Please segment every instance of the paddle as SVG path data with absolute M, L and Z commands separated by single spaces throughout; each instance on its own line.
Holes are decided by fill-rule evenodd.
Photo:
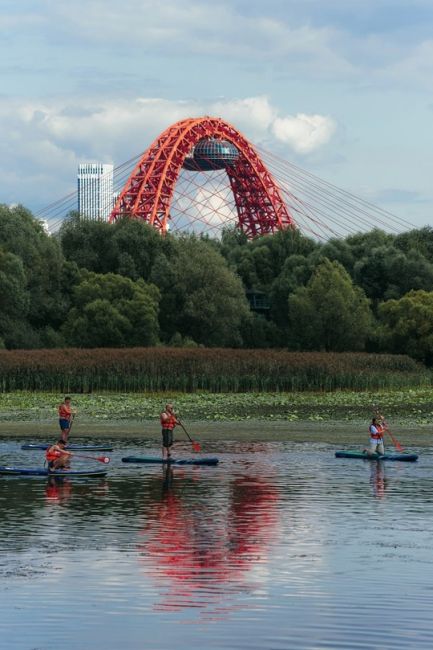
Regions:
M 192 445 L 192 447 L 194 452 L 200 452 L 201 450 L 201 445 L 197 442 L 193 441 L 191 437 L 186 429 L 182 423 L 178 420 L 179 425 L 180 425 L 186 434 Z
M 96 457 L 79 454 L 75 454 L 75 452 L 74 451 L 73 455 L 80 458 L 84 458 L 93 460 L 106 464 L 110 463 L 110 458 L 106 456 Z
M 395 447 L 398 451 L 403 452 L 404 452 L 404 448 L 403 447 L 395 437 L 390 430 L 386 421 L 382 420 L 385 430 L 389 435 L 390 436 Z
M 375 415 L 380 418 L 384 426 L 384 430 L 387 432 L 391 439 L 397 451 L 404 452 L 404 448 L 403 447 L 395 437 L 390 430 L 388 426 L 388 424 L 385 420 L 380 414 L 377 408 L 375 411 Z
M 106 464 L 110 463 L 110 458 L 106 456 L 96 457 L 86 455 L 82 454 L 78 454 L 74 452 L 69 452 L 66 450 L 63 452 L 71 456 L 75 456 L 75 457 L 88 459 L 97 461 Z

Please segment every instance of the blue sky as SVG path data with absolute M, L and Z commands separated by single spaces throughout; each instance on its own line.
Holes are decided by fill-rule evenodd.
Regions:
M 195 115 L 217 115 L 235 124 L 249 139 L 330 182 L 376 204 L 419 227 L 433 222 L 433 0 L 266 0 L 122 0 L 75 0 L 2 0 L 0 19 L 1 120 L 0 203 L 23 203 L 35 212 L 75 189 L 77 163 L 96 160 L 118 165 L 144 150 L 160 131 L 176 120 Z

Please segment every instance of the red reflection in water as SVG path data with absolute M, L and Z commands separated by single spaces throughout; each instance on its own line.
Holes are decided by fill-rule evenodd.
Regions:
M 387 485 L 387 479 L 386 479 L 384 463 L 379 461 L 375 462 L 373 461 L 371 464 L 371 469 L 370 482 L 372 486 L 373 494 L 376 498 L 384 498 Z
M 154 577 L 169 585 L 170 591 L 160 608 L 171 609 L 187 606 L 205 606 L 228 591 L 248 588 L 245 582 L 247 573 L 254 567 L 266 563 L 270 544 L 275 542 L 278 525 L 278 490 L 268 480 L 247 475 L 239 476 L 225 487 L 219 486 L 209 493 L 205 488 L 198 494 L 183 496 L 185 482 L 194 481 L 193 477 L 173 477 L 173 469 L 167 469 L 164 475 L 161 499 L 152 505 L 152 511 L 146 512 L 148 523 L 142 533 L 146 538 L 139 546 L 142 557 Z M 199 475 L 195 473 L 195 480 L 200 479 Z
M 74 492 L 80 494 L 92 493 L 92 495 L 99 496 L 103 496 L 107 494 L 109 489 L 108 482 L 105 481 L 95 486 L 91 485 L 74 485 L 72 481 L 65 477 L 49 477 L 45 489 L 45 499 L 47 503 L 61 503 L 69 500 Z
M 45 497 L 48 502 L 55 502 L 64 501 L 70 498 L 72 491 L 72 483 L 66 479 L 58 480 L 54 477 L 49 477 L 46 485 L 45 492 Z

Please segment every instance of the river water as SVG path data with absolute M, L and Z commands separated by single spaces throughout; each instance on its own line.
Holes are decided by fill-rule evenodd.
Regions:
M 112 453 L 107 478 L 48 480 L 42 477 L 0 477 L 0 648 L 6 650 L 189 650 L 193 649 L 236 650 L 396 649 L 433 648 L 433 450 L 410 449 L 421 455 L 418 463 L 392 463 L 334 458 L 333 446 L 318 443 L 206 442 L 205 454 L 221 458 L 217 467 L 125 465 L 121 461 L 122 455 L 160 453 L 150 442 L 139 447 L 133 439 Z M 0 465 L 41 466 L 44 452 L 20 451 L 23 440 L 0 441 Z M 178 445 L 177 456 L 191 456 L 189 446 Z

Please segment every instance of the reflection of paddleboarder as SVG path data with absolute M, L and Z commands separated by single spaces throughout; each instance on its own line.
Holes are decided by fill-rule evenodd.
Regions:
M 167 493 L 169 493 L 173 486 L 174 475 L 171 463 L 163 466 L 163 470 L 162 493 L 163 498 Z
M 174 412 L 172 404 L 168 403 L 165 407 L 165 409 L 160 415 L 160 419 L 162 430 L 162 455 L 163 459 L 169 459 L 171 456 L 170 449 L 173 444 L 173 431 L 176 425 L 180 424 Z
M 66 479 L 62 477 L 59 483 L 58 477 L 54 477 L 50 476 L 45 489 L 45 493 L 47 501 L 58 501 L 65 500 L 71 496 L 72 490 L 72 486 L 71 482 Z
M 386 482 L 385 469 L 383 461 L 380 461 L 371 463 L 371 469 L 370 482 L 372 486 L 374 496 L 378 498 L 383 498 L 385 495 L 386 486 Z

